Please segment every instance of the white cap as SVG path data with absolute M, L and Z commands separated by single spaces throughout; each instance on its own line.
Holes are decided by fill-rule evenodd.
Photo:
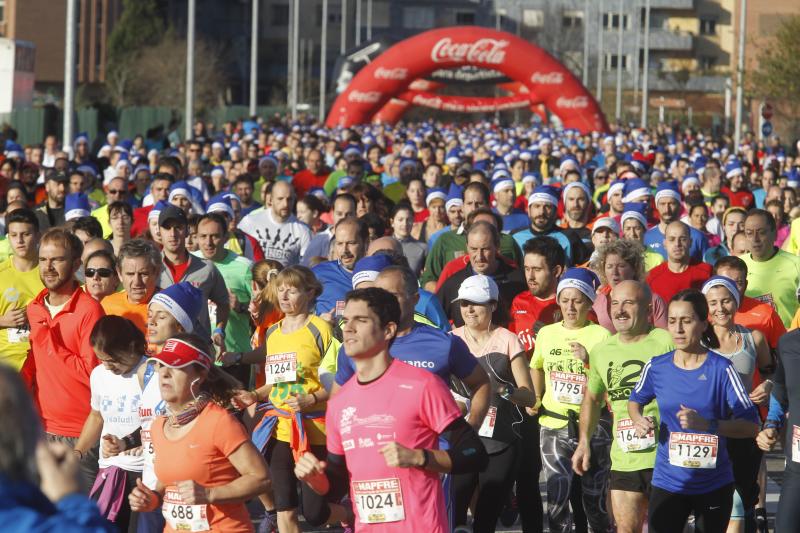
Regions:
M 595 220 L 591 232 L 592 234 L 601 228 L 607 228 L 611 230 L 616 234 L 620 233 L 619 225 L 615 219 L 611 217 L 603 217 Z
M 499 290 L 497 285 L 493 279 L 480 273 L 469 277 L 464 280 L 459 288 L 457 298 L 453 302 L 463 300 L 478 304 L 486 304 L 492 301 L 498 301 Z

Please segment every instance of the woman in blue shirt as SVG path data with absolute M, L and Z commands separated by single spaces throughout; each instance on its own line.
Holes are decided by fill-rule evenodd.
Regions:
M 706 299 L 700 291 L 689 289 L 677 293 L 670 302 L 668 313 L 668 329 L 673 339 L 675 350 L 654 358 L 643 368 L 639 382 L 631 394 L 628 406 L 630 416 L 642 437 L 653 428 L 652 423 L 641 414 L 644 406 L 656 399 L 662 419 L 657 432 L 659 441 L 649 503 L 648 521 L 650 533 L 682 531 L 689 514 L 695 515 L 695 529 L 704 533 L 725 533 L 731 514 L 734 478 L 724 438 L 755 438 L 759 428 L 758 413 L 731 362 L 703 345 L 717 345 L 710 337 L 715 334 L 707 319 L 709 311 Z

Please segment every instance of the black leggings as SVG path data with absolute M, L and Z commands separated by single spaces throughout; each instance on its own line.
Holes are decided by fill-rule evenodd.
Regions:
M 487 468 L 482 472 L 453 475 L 453 482 L 455 497 L 455 526 L 467 526 L 467 511 L 476 487 L 478 487 L 478 496 L 474 516 L 473 530 L 475 533 L 494 532 L 498 518 L 502 511 L 514 482 L 516 465 L 518 461 L 519 449 L 518 443 L 508 445 L 503 451 L 489 455 L 489 462 Z
M 540 440 L 538 419 L 524 414 L 523 423 L 519 426 L 521 435 L 521 451 L 516 474 L 516 496 L 523 533 L 542 533 L 543 529 L 544 513 L 539 484 L 539 479 L 542 468 L 540 449 Z
M 298 498 L 298 481 L 295 476 L 294 471 L 295 464 L 292 451 L 289 443 L 271 438 L 264 453 L 269 469 L 277 512 L 288 511 L 298 508 L 300 502 Z M 316 493 L 305 483 L 300 483 L 300 492 L 302 500 L 302 513 L 308 523 L 315 527 L 326 523 L 330 515 L 330 510 L 326 498 Z M 311 445 L 311 451 L 319 460 L 325 460 L 327 453 L 325 446 L 317 445 Z
M 711 492 L 697 495 L 686 495 L 674 493 L 653 486 L 649 497 L 648 526 L 650 533 L 671 533 L 683 531 L 689 515 L 693 513 L 695 517 L 695 533 L 725 533 L 730 519 L 734 486 L 730 484 Z

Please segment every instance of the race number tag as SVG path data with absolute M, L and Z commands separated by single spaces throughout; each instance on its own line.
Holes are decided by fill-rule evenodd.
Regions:
M 368 524 L 395 522 L 404 520 L 405 516 L 400 481 L 396 478 L 388 478 L 374 480 L 352 481 L 354 500 L 361 523 Z
M 265 368 L 266 370 L 266 384 L 272 384 L 287 382 L 294 382 L 297 378 L 297 352 L 286 352 L 283 353 L 268 355 Z
M 693 468 L 712 469 L 716 467 L 717 456 L 718 452 L 718 436 L 709 434 L 674 432 L 670 434 L 669 451 L 669 463 L 675 466 L 687 468 Z
M 142 453 L 144 463 L 152 467 L 154 464 L 154 448 L 151 436 L 151 433 L 149 429 L 148 430 L 142 429 L 141 431 Z
M 561 403 L 578 405 L 582 402 L 585 386 L 587 379 L 584 374 L 550 371 L 550 379 L 552 387 L 552 395 L 557 402 Z
M 629 452 L 640 451 L 650 449 L 656 447 L 655 434 L 654 429 L 650 431 L 646 436 L 640 437 L 636 435 L 634 423 L 631 419 L 626 418 L 618 420 L 616 434 L 618 446 L 625 452 Z M 652 423 L 653 417 L 647 417 Z
M 207 303 L 209 318 L 209 322 L 212 326 L 212 330 L 217 323 L 217 304 L 208 299 Z
M 201 505 L 191 505 L 183 503 L 180 494 L 174 490 L 166 490 L 163 501 L 162 514 L 166 521 L 173 530 L 197 532 L 210 530 L 207 514 L 207 507 L 205 504 Z
M 497 408 L 494 406 L 490 406 L 484 418 L 481 426 L 478 433 L 481 437 L 492 438 L 495 428 L 497 413 Z
M 7 337 L 8 343 L 20 343 L 29 341 L 30 330 L 27 328 L 7 328 Z
M 800 427 L 797 426 L 793 426 L 792 443 L 792 462 L 800 462 Z

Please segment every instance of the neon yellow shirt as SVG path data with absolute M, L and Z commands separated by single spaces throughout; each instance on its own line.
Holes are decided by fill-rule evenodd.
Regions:
M 610 337 L 610 332 L 601 326 L 591 323 L 579 329 L 567 329 L 562 322 L 543 326 L 539 331 L 530 365 L 533 368 L 545 371 L 545 391 L 542 402 L 543 407 L 548 411 L 566 417 L 569 411 L 580 412 L 580 407 L 587 380 L 587 372 L 582 361 L 573 357 L 570 343 L 575 342 L 580 343 L 590 354 L 596 345 Z M 542 414 L 539 420 L 541 425 L 553 429 L 560 429 L 566 426 L 568 421 Z
M 797 311 L 798 305 L 796 293 L 800 279 L 800 257 L 779 249 L 772 258 L 766 261 L 755 261 L 749 253 L 742 255 L 741 259 L 745 262 L 748 268 L 748 273 L 747 277 L 748 285 L 745 295 L 771 304 L 775 308 L 784 324 L 788 328 L 794 315 Z
M 0 315 L 4 315 L 10 308 L 23 308 L 39 294 L 44 288 L 39 275 L 39 269 L 35 267 L 26 273 L 15 269 L 11 257 L 0 263 Z M 30 330 L 27 326 L 23 328 L 0 328 L 0 361 L 8 364 L 19 370 L 25 362 L 30 345 L 29 340 Z
M 618 436 L 618 420 L 629 419 L 627 404 L 631 391 L 639 381 L 641 372 L 644 366 L 651 358 L 673 350 L 674 346 L 670 335 L 665 329 L 653 328 L 646 338 L 634 343 L 621 343 L 618 334 L 595 346 L 589 355 L 590 367 L 588 377 L 588 388 L 593 394 L 601 395 L 607 392 L 614 419 L 612 435 L 614 439 L 611 449 L 612 470 L 627 472 L 653 468 L 655 463 L 656 447 L 634 451 L 624 451 L 620 446 Z M 644 408 L 644 416 L 653 416 L 657 428 L 659 423 L 657 402 L 651 402 Z

